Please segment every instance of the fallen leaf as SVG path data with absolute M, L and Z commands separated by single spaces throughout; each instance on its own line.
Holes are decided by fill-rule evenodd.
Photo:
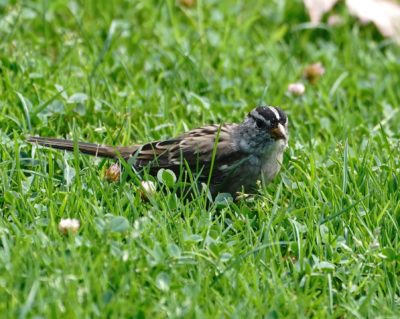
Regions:
M 400 4 L 387 0 L 345 0 L 350 13 L 358 18 L 361 22 L 366 23 L 373 22 L 383 36 L 390 37 L 400 42 Z
M 310 18 L 311 24 L 318 24 L 321 20 L 323 16 L 326 12 L 330 11 L 333 6 L 335 5 L 338 0 L 303 0 L 305 6 L 309 14 Z
M 315 63 L 308 66 L 304 69 L 304 77 L 312 84 L 316 84 L 320 77 L 325 73 L 325 69 L 321 63 L 319 62 L 317 63 Z

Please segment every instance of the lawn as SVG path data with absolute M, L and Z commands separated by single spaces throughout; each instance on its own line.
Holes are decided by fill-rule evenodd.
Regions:
M 400 49 L 391 41 L 380 36 L 372 25 L 362 26 L 340 5 L 335 9 L 343 19 L 342 25 L 333 27 L 326 24 L 311 28 L 301 1 L 256 1 L 200 0 L 192 7 L 179 6 L 176 1 L 60 1 L 23 1 L 1 0 L 0 6 L 0 315 L 5 318 L 323 318 L 398 318 L 400 314 L 400 158 Z M 241 121 L 248 111 L 259 104 L 278 105 L 288 113 L 290 127 L 290 140 L 281 172 L 273 182 L 253 196 L 232 203 L 218 202 L 207 204 L 202 195 L 191 201 L 184 200 L 160 182 L 156 185 L 158 190 L 148 201 L 141 196 L 137 180 L 123 179 L 116 183 L 105 181 L 104 171 L 112 162 L 72 153 L 33 147 L 26 142 L 27 135 L 64 137 L 98 143 L 126 145 L 173 136 L 203 124 Z M 304 67 L 317 62 L 322 62 L 326 72 L 314 86 L 303 80 Z M 62 218 L 78 218 L 81 225 L 77 235 L 59 233 L 58 224 Z M 302 96 L 287 94 L 288 84 L 298 81 L 306 83 L 306 93 Z

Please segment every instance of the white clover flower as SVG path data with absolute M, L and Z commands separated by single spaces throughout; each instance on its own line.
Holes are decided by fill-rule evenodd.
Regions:
M 61 219 L 58 226 L 59 230 L 62 234 L 66 234 L 70 232 L 70 233 L 75 234 L 78 232 L 80 225 L 80 223 L 78 219 L 75 219 L 68 218 L 64 219 Z
M 321 62 L 318 62 L 307 66 L 304 70 L 304 77 L 312 84 L 316 84 L 322 75 L 325 74 L 325 69 Z
M 141 187 L 142 189 L 141 194 L 142 198 L 148 199 L 150 197 L 156 193 L 156 185 L 154 182 L 150 181 L 141 181 Z
M 120 177 L 121 173 L 121 169 L 119 165 L 119 164 L 116 163 L 112 165 L 105 171 L 105 178 L 107 181 L 114 182 L 118 181 Z
M 288 92 L 296 96 L 300 96 L 304 94 L 305 92 L 305 85 L 303 83 L 297 82 L 299 83 L 293 83 L 289 84 L 288 88 Z

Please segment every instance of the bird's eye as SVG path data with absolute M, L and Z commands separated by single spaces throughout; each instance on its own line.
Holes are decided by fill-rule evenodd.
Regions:
M 270 123 L 271 121 L 271 125 L 274 127 L 277 127 L 278 125 L 281 121 L 281 120 L 275 117 L 273 118 L 271 118 Z
M 257 119 L 256 122 L 256 126 L 259 128 L 264 128 L 266 127 L 266 123 L 263 121 L 259 119 Z

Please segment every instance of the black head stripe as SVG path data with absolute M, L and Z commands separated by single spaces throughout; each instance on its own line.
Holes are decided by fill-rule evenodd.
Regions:
M 274 108 L 278 111 L 280 118 L 279 122 L 283 124 L 286 124 L 287 122 L 287 117 L 285 113 L 286 112 L 284 112 L 279 108 Z
M 286 116 L 284 112 L 280 109 L 275 107 L 268 107 L 262 106 L 256 108 L 256 112 L 260 115 L 266 120 L 272 123 L 279 123 L 277 122 L 285 123 L 286 121 Z

